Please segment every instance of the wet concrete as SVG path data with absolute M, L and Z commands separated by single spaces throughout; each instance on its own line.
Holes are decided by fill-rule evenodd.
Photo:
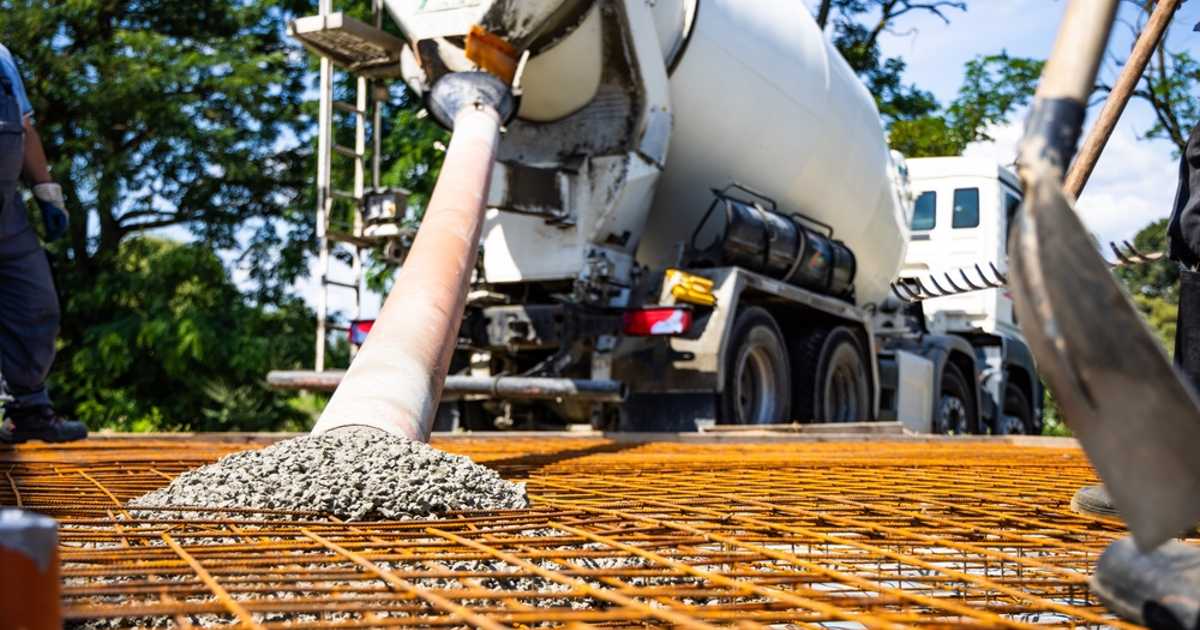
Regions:
M 474 463 L 469 458 L 443 452 L 428 445 L 372 430 L 360 429 L 297 437 L 260 449 L 229 454 L 214 463 L 180 475 L 167 486 L 129 502 L 130 507 L 200 507 L 311 511 L 351 521 L 433 518 L 441 514 L 458 511 L 520 509 L 529 506 L 524 486 L 506 481 L 494 471 Z

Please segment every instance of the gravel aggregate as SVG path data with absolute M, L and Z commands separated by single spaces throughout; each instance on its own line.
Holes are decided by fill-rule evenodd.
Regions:
M 280 442 L 265 448 L 229 454 L 214 463 L 180 475 L 167 486 L 129 502 L 130 508 L 177 507 L 245 508 L 317 512 L 350 521 L 421 519 L 457 511 L 524 509 L 530 504 L 523 485 L 504 480 L 493 470 L 477 464 L 466 457 L 443 452 L 428 445 L 381 432 L 363 429 L 304 436 Z

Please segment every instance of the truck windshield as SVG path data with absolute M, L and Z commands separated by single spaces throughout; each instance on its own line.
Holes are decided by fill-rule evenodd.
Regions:
M 952 219 L 952 228 L 956 229 L 977 227 L 980 221 L 979 212 L 979 188 L 967 188 L 965 189 L 955 189 L 954 194 L 954 205 Z
M 915 231 L 925 231 L 933 229 L 936 225 L 936 193 L 932 191 L 928 191 L 921 194 L 915 202 L 911 228 Z

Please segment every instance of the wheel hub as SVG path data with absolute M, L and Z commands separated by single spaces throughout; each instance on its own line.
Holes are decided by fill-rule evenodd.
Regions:
M 1001 430 L 1001 435 L 1018 435 L 1026 433 L 1024 423 L 1020 417 L 1006 414 L 1002 414 L 1000 418 Z
M 944 394 L 939 405 L 938 414 L 939 425 L 937 428 L 939 433 L 948 434 L 965 435 L 967 432 L 966 428 L 968 414 L 965 402 L 959 397 Z
M 775 408 L 778 395 L 772 358 L 765 348 L 757 346 L 747 351 L 738 366 L 738 370 L 736 398 L 739 422 L 743 424 L 763 424 L 771 422 L 775 415 Z

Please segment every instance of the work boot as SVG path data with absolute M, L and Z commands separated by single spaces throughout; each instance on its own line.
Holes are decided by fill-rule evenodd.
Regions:
M 1073 511 L 1087 515 L 1114 518 L 1119 518 L 1119 515 L 1106 488 L 1100 484 L 1081 488 L 1077 491 L 1072 500 L 1070 506 Z
M 0 443 L 19 444 L 34 440 L 52 443 L 59 443 L 80 440 L 88 436 L 87 428 L 83 423 L 59 417 L 51 406 L 43 405 L 30 407 L 18 407 L 7 410 L 6 417 L 0 427 Z
M 1141 552 L 1130 537 L 1113 542 L 1101 557 L 1095 574 L 1091 579 L 1091 588 L 1112 612 L 1130 621 L 1145 625 L 1156 630 L 1200 630 L 1200 547 L 1176 541 L 1169 542 L 1148 553 Z

